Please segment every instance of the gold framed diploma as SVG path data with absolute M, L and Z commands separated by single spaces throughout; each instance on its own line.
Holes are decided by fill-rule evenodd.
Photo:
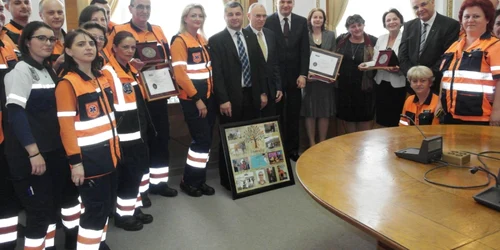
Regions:
M 137 43 L 136 48 L 136 49 L 139 59 L 147 65 L 153 65 L 166 62 L 164 61 L 166 60 L 162 58 L 162 52 L 161 54 L 157 45 L 157 42 L 145 42 L 143 43 Z
M 343 55 L 326 50 L 320 49 L 316 47 L 311 46 L 310 61 L 309 68 L 309 72 L 310 78 L 322 81 L 329 82 L 335 81 L 337 77 L 343 57 Z
M 168 97 L 175 96 L 179 94 L 178 88 L 173 79 L 171 74 L 171 70 L 168 64 L 163 64 L 141 72 L 139 76 L 145 90 L 147 99 L 149 101 L 151 101 L 168 98 Z

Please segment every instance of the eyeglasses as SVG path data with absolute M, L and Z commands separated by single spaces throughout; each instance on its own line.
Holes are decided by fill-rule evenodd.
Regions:
M 93 35 L 92 37 L 97 41 L 105 42 L 106 41 L 106 37 L 104 36 Z
M 412 7 L 414 11 L 417 11 L 421 6 L 421 8 L 425 8 L 429 3 L 431 1 L 425 1 L 427 2 L 423 2 L 418 5 L 416 5 Z
M 44 35 L 39 35 L 37 36 L 32 36 L 31 39 L 36 38 L 40 41 L 43 42 L 47 42 L 48 40 L 51 44 L 56 42 L 58 39 L 55 37 L 54 36 L 48 37 Z
M 139 4 L 141 5 L 133 6 L 135 5 L 131 5 L 129 6 L 134 7 L 138 10 L 143 11 L 145 10 L 150 11 L 151 9 L 151 5 L 145 5 Z

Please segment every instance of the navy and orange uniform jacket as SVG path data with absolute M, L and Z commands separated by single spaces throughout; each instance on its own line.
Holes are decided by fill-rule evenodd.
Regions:
M 0 34 L 0 144 L 2 144 L 4 140 L 4 129 L 6 126 L 2 123 L 7 120 L 4 112 L 2 112 L 5 107 L 6 101 L 4 81 L 4 77 L 8 70 L 14 68 L 15 64 L 16 64 L 18 59 L 14 51 L 16 46 L 6 34 Z M 0 154 L 4 154 L 1 151 Z
M 489 122 L 492 111 L 493 104 L 496 86 L 500 79 L 500 40 L 492 36 L 491 33 L 486 32 L 477 40 L 467 48 L 465 48 L 465 37 L 452 44 L 443 56 L 441 67 L 443 74 L 441 86 L 443 91 L 441 97 L 444 110 L 452 115 L 454 119 L 466 121 Z
M 185 100 L 191 100 L 196 101 L 200 99 L 208 99 L 213 91 L 212 68 L 208 48 L 208 44 L 205 38 L 198 33 L 196 38 L 187 32 L 173 36 L 171 49 L 172 55 L 172 63 L 175 78 L 180 90 L 179 98 Z
M 55 44 L 54 47 L 51 57 L 51 62 L 55 63 L 54 62 L 59 58 L 60 54 L 61 56 L 64 52 L 64 41 L 58 39 Z M 61 29 L 62 36 L 65 37 L 66 37 L 66 33 L 65 31 Z
M 143 30 L 138 27 L 131 22 L 114 26 L 110 33 L 108 37 L 108 43 L 105 49 L 107 50 L 108 54 L 112 54 L 112 42 L 116 34 L 121 31 L 126 31 L 131 32 L 138 43 L 153 42 L 157 43 L 158 50 L 161 58 L 165 59 L 165 61 L 169 61 L 170 57 L 169 43 L 160 26 L 155 25 L 147 24 L 147 30 Z M 135 53 L 134 58 L 139 58 L 139 51 L 136 50 L 136 55 Z
M 142 87 L 143 85 L 138 82 L 140 80 L 136 77 L 137 73 L 128 63 L 126 66 L 121 66 L 112 54 L 109 58 L 109 63 L 103 67 L 103 71 L 109 71 L 115 81 L 111 86 L 114 95 L 114 106 L 116 114 L 117 125 L 117 129 L 121 145 L 124 146 L 139 143 L 144 143 L 147 136 L 148 125 L 150 121 L 147 108 L 145 101 L 145 93 Z
M 436 111 L 436 107 L 439 101 L 439 97 L 431 92 L 430 92 L 423 104 L 419 104 L 419 98 L 415 95 L 409 96 L 406 100 L 403 108 L 402 113 L 408 116 L 414 120 L 417 125 L 434 125 L 439 124 L 439 119 L 435 116 Z M 401 126 L 416 125 L 405 117 L 401 117 L 399 124 Z
M 73 72 L 69 72 L 60 80 L 56 89 L 56 94 L 57 107 L 61 138 L 71 165 L 83 163 L 86 178 L 98 177 L 113 172 L 120 157 L 119 141 L 116 129 L 115 115 L 113 107 L 113 94 L 110 86 L 114 84 L 111 76 L 107 71 L 99 72 L 94 72 L 96 78 L 92 79 L 80 70 Z
M 10 22 L 5 25 L 3 29 L 5 30 L 7 35 L 14 43 L 17 47 L 19 40 L 20 36 L 24 27 L 17 23 L 13 20 L 11 18 Z

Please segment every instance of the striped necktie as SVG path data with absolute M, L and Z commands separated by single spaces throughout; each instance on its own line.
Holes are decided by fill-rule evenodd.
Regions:
M 424 46 L 425 46 L 427 31 L 427 29 L 428 23 L 423 23 L 423 25 L 421 33 L 420 43 L 419 52 L 419 57 L 422 54 Z
M 241 39 L 241 33 L 242 32 L 238 31 L 236 33 L 237 37 L 238 53 L 240 61 L 242 65 L 242 69 L 243 77 L 244 82 L 243 87 L 251 87 L 251 73 L 249 61 L 247 53 L 246 54 L 245 48 Z

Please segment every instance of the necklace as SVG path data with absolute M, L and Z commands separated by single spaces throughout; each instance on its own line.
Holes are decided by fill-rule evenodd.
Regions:
M 356 44 L 355 49 L 353 49 L 353 47 L 352 43 L 349 44 L 351 45 L 350 48 L 351 46 L 352 60 L 356 59 L 355 58 L 356 53 L 359 48 L 360 44 Z

